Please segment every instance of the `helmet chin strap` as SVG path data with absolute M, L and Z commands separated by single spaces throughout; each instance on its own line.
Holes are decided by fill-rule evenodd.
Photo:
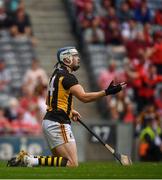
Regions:
M 70 66 L 64 63 L 62 63 L 63 65 L 70 68 L 71 70 L 72 68 Z
M 72 71 L 72 68 L 68 65 L 63 62 L 62 62 L 59 64 L 67 67 L 71 69 Z
M 62 62 L 63 65 L 69 68 L 73 71 L 77 71 L 80 67 L 78 64 L 78 66 L 74 66 L 73 68 L 66 64 Z
M 69 69 L 73 69 L 69 66 L 71 65 L 73 61 L 72 60 L 72 56 L 69 56 L 68 61 L 69 61 L 67 65 L 64 61 L 60 62 L 65 66 L 71 68 Z
M 69 64 L 66 64 L 66 63 L 62 61 L 62 64 L 67 67 L 71 69 L 71 71 L 75 71 L 79 69 L 80 66 L 78 65 L 73 67 L 69 66 L 73 63 L 72 57 L 73 56 L 69 57 Z

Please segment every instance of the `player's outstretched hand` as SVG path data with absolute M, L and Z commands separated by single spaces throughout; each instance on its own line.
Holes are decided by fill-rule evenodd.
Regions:
M 127 84 L 124 82 L 120 83 L 115 85 L 113 80 L 112 82 L 111 80 L 111 82 L 107 89 L 105 89 L 105 94 L 108 95 L 115 94 L 119 92 L 124 88 L 125 88 Z

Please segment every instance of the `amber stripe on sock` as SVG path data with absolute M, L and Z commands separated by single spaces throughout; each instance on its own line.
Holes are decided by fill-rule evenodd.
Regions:
M 46 156 L 40 156 L 38 159 L 39 165 L 44 166 L 50 166 L 59 167 L 66 166 L 68 159 L 67 159 L 63 157 Z

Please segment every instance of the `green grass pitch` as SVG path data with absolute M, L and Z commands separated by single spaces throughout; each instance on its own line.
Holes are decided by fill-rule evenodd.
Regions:
M 131 179 L 132 178 L 144 178 L 148 179 L 152 178 L 162 178 L 162 163 L 135 163 L 131 166 L 127 167 L 122 166 L 119 164 L 115 162 L 94 162 L 80 163 L 79 167 L 77 168 L 66 168 L 44 167 L 36 167 L 32 168 L 20 167 L 6 167 L 6 162 L 1 161 L 0 164 L 0 178 L 3 179 L 11 179 L 15 178 L 16 179 L 51 179 L 49 178 L 58 179 L 75 179 L 80 178 L 80 179 L 84 178 L 89 179 L 93 178 L 100 179 L 105 178 L 103 179 L 112 178 L 110 179 L 116 178 L 114 179 L 122 178 L 126 179 L 127 178 Z

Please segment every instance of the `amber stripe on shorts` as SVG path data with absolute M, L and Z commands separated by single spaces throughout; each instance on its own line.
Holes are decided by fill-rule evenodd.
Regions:
M 61 127 L 61 132 L 65 143 L 69 142 L 68 141 L 65 130 L 65 127 L 62 123 L 60 127 Z

